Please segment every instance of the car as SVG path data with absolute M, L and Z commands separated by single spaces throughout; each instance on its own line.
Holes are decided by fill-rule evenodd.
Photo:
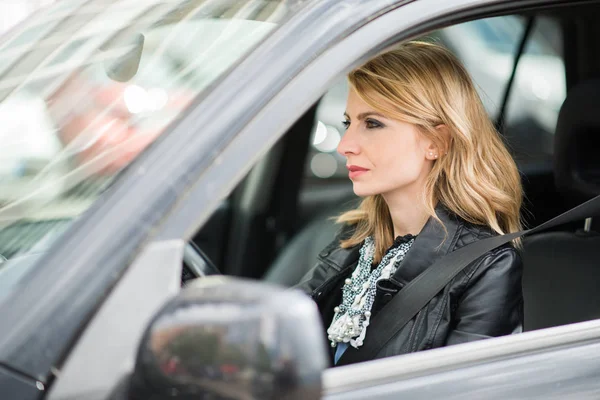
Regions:
M 262 398 L 343 399 L 443 398 L 594 398 L 600 389 L 595 377 L 600 368 L 599 236 L 594 232 L 596 212 L 524 239 L 525 333 L 328 369 L 322 323 L 310 299 L 292 288 L 337 230 L 330 218 L 357 201 L 346 181 L 310 175 L 310 149 L 318 128 L 317 110 L 350 70 L 398 42 L 422 37 L 442 29 L 495 17 L 528 22 L 516 40 L 511 70 L 505 81 L 507 95 L 499 99 L 497 126 L 510 148 L 538 149 L 549 136 L 554 144 L 539 156 L 525 151 L 518 160 L 527 199 L 524 217 L 532 227 L 598 195 L 596 115 L 599 68 L 594 50 L 600 43 L 595 21 L 600 11 L 599 1 L 535 0 L 344 0 L 242 0 L 63 0 L 41 10 L 0 38 L 0 103 L 4 146 L 12 149 L 23 138 L 13 122 L 26 119 L 32 130 L 20 152 L 0 155 L 0 182 L 12 180 L 0 211 L 0 392 L 8 399 Z M 564 79 L 552 79 L 550 92 L 521 109 L 521 120 L 546 121 L 547 137 L 532 135 L 526 124 L 508 131 L 513 85 L 536 74 L 554 76 L 564 63 Z M 550 22 L 561 45 L 551 61 L 527 61 L 525 44 Z M 14 166 L 38 153 L 43 155 L 30 176 L 14 174 Z

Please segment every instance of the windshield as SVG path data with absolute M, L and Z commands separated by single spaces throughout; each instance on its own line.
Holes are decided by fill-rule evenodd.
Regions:
M 292 1 L 130 0 L 62 0 L 53 7 L 42 10 L 0 40 L 0 138 L 3 150 L 0 154 L 0 254 L 8 259 L 43 249 L 94 203 L 116 175 L 183 114 L 190 103 L 270 33 L 297 8 Z

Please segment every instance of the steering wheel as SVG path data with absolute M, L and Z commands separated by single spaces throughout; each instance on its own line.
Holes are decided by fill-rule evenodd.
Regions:
M 200 277 L 212 275 L 220 275 L 221 273 L 207 255 L 197 246 L 192 242 L 187 242 L 184 249 L 182 275 L 181 279 L 183 287 L 189 281 Z

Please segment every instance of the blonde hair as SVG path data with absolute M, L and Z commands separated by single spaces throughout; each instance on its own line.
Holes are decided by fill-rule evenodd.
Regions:
M 440 149 L 440 158 L 436 160 L 426 182 L 423 195 L 427 213 L 441 224 L 434 207 L 439 202 L 462 219 L 474 224 L 487 226 L 499 234 L 515 232 L 521 230 L 520 211 L 523 196 L 520 177 L 514 161 L 486 112 L 467 71 L 461 63 L 450 51 L 439 45 L 423 42 L 411 41 L 380 55 L 350 73 L 348 77 L 350 86 L 364 102 L 374 109 L 392 118 L 413 124 Z M 349 211 L 338 217 L 338 222 L 357 226 L 350 238 L 341 241 L 341 246 L 346 248 L 358 245 L 368 236 L 373 236 L 376 244 L 375 262 L 379 262 L 394 240 L 394 231 L 388 207 L 381 195 L 373 195 L 365 198 L 357 209 Z M 449 135 L 445 135 L 437 128 L 440 124 L 448 127 Z

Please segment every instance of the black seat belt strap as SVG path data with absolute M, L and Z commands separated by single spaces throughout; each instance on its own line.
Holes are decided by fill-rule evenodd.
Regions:
M 375 359 L 378 354 L 385 345 L 460 272 L 467 266 L 490 251 L 522 236 L 532 234 L 564 224 L 600 215 L 600 195 L 532 229 L 483 239 L 453 251 L 435 262 L 398 292 L 390 302 L 383 306 L 382 311 L 393 307 L 396 311 L 394 320 L 386 320 L 375 318 L 370 323 L 369 330 L 378 333 L 375 335 L 366 335 L 363 346 L 359 350 L 349 347 L 341 357 L 337 365 L 342 365 Z

